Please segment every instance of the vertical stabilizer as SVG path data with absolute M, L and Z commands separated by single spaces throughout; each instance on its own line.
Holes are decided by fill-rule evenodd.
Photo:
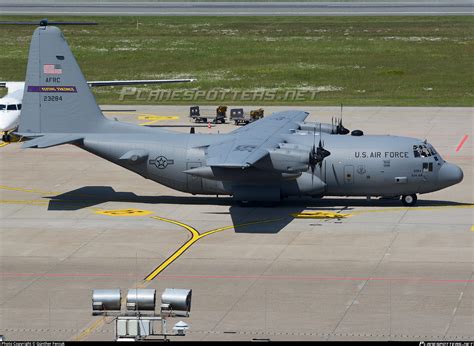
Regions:
M 53 26 L 41 26 L 34 31 L 30 46 L 25 84 L 23 104 L 18 132 L 24 135 L 33 134 L 64 133 L 87 133 L 99 131 L 100 125 L 106 121 L 60 29 Z

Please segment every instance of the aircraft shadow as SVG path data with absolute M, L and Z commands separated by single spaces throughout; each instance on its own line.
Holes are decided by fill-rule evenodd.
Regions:
M 122 202 L 133 203 L 156 204 L 173 204 L 206 205 L 210 204 L 217 205 L 230 205 L 233 200 L 229 197 L 222 197 L 218 198 L 214 197 L 174 196 L 139 196 L 132 192 L 118 192 L 109 186 L 87 186 L 58 195 L 45 197 L 50 200 L 48 206 L 48 210 L 72 211 L 94 206 L 107 202 Z
M 290 215 L 293 213 L 299 213 L 305 209 L 304 205 L 285 206 L 279 205 L 263 207 L 258 205 L 244 207 L 236 205 L 231 205 L 228 212 L 231 217 L 235 232 L 240 233 L 274 234 L 279 232 L 290 223 L 295 218 Z
M 287 199 L 277 204 L 267 205 L 256 204 L 245 206 L 237 205 L 231 197 L 218 197 L 170 196 L 139 196 L 132 192 L 118 192 L 109 186 L 85 186 L 56 196 L 44 197 L 49 199 L 48 210 L 53 211 L 74 211 L 108 202 L 118 202 L 152 204 L 216 205 L 229 206 L 228 212 L 213 212 L 211 207 L 207 215 L 230 214 L 236 233 L 254 233 L 273 234 L 277 233 L 290 223 L 294 219 L 291 214 L 313 209 L 318 211 L 349 212 L 355 207 L 402 207 L 401 201 L 397 200 L 375 199 L 369 200 L 361 198 L 333 198 L 317 199 L 311 198 Z M 414 208 L 432 206 L 445 206 L 468 205 L 468 204 L 449 201 L 435 200 L 424 200 L 420 199 Z

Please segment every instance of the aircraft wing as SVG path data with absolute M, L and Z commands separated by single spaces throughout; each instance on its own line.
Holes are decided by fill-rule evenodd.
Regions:
M 88 81 L 87 83 L 89 87 L 112 86 L 117 86 L 149 84 L 159 84 L 178 83 L 193 82 L 197 79 L 161 79 L 159 80 L 124 80 L 102 81 Z M 0 88 L 7 88 L 9 93 L 12 93 L 18 90 L 23 90 L 25 82 L 16 82 L 0 81 Z
M 160 80 L 125 80 L 103 81 L 88 81 L 87 83 L 90 87 L 111 86 L 133 85 L 146 84 L 162 84 L 173 83 L 192 82 L 197 79 L 162 79 Z
M 231 132 L 231 134 L 236 134 L 230 140 L 210 145 L 207 150 L 207 166 L 234 168 L 245 168 L 254 164 L 268 154 L 268 150 L 274 149 L 283 139 L 283 135 L 289 134 L 291 129 L 298 129 L 298 122 L 304 121 L 308 115 L 308 112 L 298 111 L 286 111 L 276 113 Z

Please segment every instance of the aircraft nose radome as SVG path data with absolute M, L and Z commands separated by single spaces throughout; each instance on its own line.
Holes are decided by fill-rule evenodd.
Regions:
M 9 125 L 10 125 L 9 122 L 5 121 L 2 119 L 0 119 L 0 131 L 3 132 L 8 131 L 10 130 Z
M 443 185 L 450 186 L 458 183 L 462 181 L 463 179 L 463 172 L 460 167 L 456 165 L 446 162 L 441 166 L 438 176 L 438 181 L 442 183 Z

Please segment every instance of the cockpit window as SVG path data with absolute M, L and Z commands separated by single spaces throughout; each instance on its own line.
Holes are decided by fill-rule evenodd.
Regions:
M 17 110 L 17 106 L 13 104 L 9 105 L 7 105 L 7 110 Z
M 430 157 L 432 154 L 433 156 L 432 150 L 433 149 L 429 148 L 424 144 L 422 145 L 414 145 L 413 148 L 413 156 L 418 157 Z
M 424 145 L 413 145 L 413 150 L 414 156 L 415 158 L 422 157 L 432 157 L 430 156 L 434 155 L 434 150 L 426 145 L 422 144 Z
M 6 106 L 4 104 L 0 104 L 0 110 L 5 110 Z
M 420 157 L 420 152 L 418 151 L 418 147 L 417 145 L 413 145 L 413 149 L 414 157 L 416 158 Z
M 17 105 L 18 110 L 21 110 L 22 105 L 20 104 Z

